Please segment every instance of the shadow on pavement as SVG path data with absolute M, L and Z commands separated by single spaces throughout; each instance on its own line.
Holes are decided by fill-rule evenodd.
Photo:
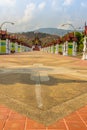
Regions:
M 7 73 L 9 74 L 5 73 L 2 73 L 4 74 L 0 74 L 0 84 L 7 85 L 19 83 L 21 84 L 34 85 L 36 84 L 36 82 L 31 80 L 30 78 L 30 74 L 15 73 L 11 74 Z M 49 81 L 46 81 L 42 82 L 41 80 L 40 84 L 50 86 L 57 85 L 61 83 L 65 83 L 63 84 L 68 83 L 87 83 L 87 81 L 86 80 L 82 80 L 76 79 L 77 80 L 73 79 L 68 79 L 70 78 L 66 79 L 62 78 L 63 77 L 59 78 L 61 77 L 56 78 L 51 76 L 49 76 Z M 36 76 L 35 78 L 37 78 Z

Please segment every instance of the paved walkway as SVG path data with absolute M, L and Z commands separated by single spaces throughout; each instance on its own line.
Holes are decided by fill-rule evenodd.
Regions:
M 75 112 L 66 117 L 61 120 L 58 121 L 51 125 L 47 127 L 44 126 L 44 125 L 37 122 L 22 115 L 21 115 L 18 113 L 2 105 L 0 105 L 0 130 L 87 130 L 87 106 L 86 106 Z
M 5 104 L 3 103 L 1 104 L 0 105 L 0 130 L 87 130 L 87 105 L 74 112 L 60 120 L 54 121 L 55 122 L 51 124 L 47 126 L 46 126 L 32 119 L 20 114 L 13 110 L 8 108 L 2 104 Z M 67 67 L 77 69 L 77 73 L 78 72 L 80 67 L 80 69 L 82 68 L 81 72 L 81 76 L 83 74 L 87 74 L 87 61 L 85 61 L 75 58 L 59 56 L 52 54 L 46 54 L 46 58 L 45 58 L 43 53 L 39 55 L 39 52 L 38 55 L 35 55 L 31 53 L 30 55 L 25 53 L 23 53 L 24 55 L 17 54 L 15 55 L 9 55 L 1 56 L 0 64 L 0 68 L 10 67 L 17 66 L 27 66 L 32 65 L 36 63 L 43 64 L 46 66 L 63 67 Z M 47 76 L 46 74 L 46 80 L 47 78 L 48 74 Z M 2 83 L 1 86 L 3 85 Z M 21 61 L 20 59 L 21 57 Z M 81 92 L 82 94 L 82 91 Z M 80 105 L 80 102 L 79 103 Z

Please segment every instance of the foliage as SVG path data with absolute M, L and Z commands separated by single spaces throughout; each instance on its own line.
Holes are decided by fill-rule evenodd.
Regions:
M 79 32 L 75 32 L 75 35 L 78 41 L 78 42 L 82 39 L 83 35 L 83 34 Z
M 75 32 L 75 35 L 77 39 L 77 51 L 82 51 L 83 45 L 82 47 L 83 41 L 83 34 L 80 32 Z
M 31 31 L 33 32 L 27 32 L 19 33 L 17 34 L 19 38 L 20 37 L 22 39 L 24 39 L 24 42 L 26 38 L 26 43 L 30 45 L 39 44 L 41 44 L 41 46 L 47 45 L 49 43 L 53 41 L 53 39 L 58 39 L 59 36 L 58 35 L 54 35 L 43 33 L 37 32 Z

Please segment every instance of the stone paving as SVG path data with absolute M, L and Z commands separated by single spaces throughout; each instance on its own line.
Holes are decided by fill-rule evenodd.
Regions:
M 36 122 L 36 121 L 26 117 L 25 116 L 18 113 L 6 107 L 7 106 L 0 105 L 0 130 L 87 130 L 87 106 L 84 107 L 73 113 L 62 119 L 55 122 L 48 126 L 48 127 L 38 122 Z
M 1 102 L 0 111 L 0 125 L 1 129 L 0 130 L 30 130 L 35 129 L 52 130 L 56 129 L 59 130 L 87 130 L 87 95 L 86 91 L 87 92 L 86 88 L 87 84 L 87 61 L 84 61 L 77 58 L 75 58 L 52 54 L 46 54 L 42 52 L 33 52 L 29 53 L 25 53 L 12 55 L 8 55 L 0 56 L 0 104 Z

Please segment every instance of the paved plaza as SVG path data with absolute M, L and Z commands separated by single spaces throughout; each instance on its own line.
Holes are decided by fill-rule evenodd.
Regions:
M 42 52 L 35 51 L 33 52 L 29 52 L 17 54 L 7 55 L 0 55 L 0 100 L 1 108 L 0 106 L 1 113 L 0 122 L 1 128 L 0 130 L 30 130 L 35 129 L 42 130 L 55 130 L 53 129 L 62 130 L 87 130 L 87 61 L 85 60 L 81 60 L 80 58 L 64 56 L 60 55 L 46 53 Z M 13 128 L 11 122 L 11 121 L 13 121 Z

